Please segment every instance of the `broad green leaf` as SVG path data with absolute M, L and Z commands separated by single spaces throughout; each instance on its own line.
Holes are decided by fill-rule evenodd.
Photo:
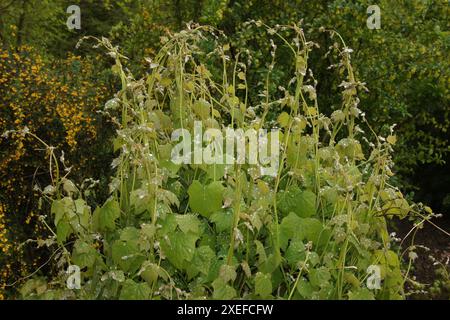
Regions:
M 272 285 L 271 278 L 270 274 L 264 274 L 260 272 L 258 272 L 255 277 L 255 293 L 263 298 L 266 298 L 270 296 L 272 292 Z
M 222 280 L 227 283 L 227 282 L 231 282 L 232 283 L 236 278 L 237 274 L 234 266 L 228 265 L 229 264 L 226 264 L 222 265 L 219 271 L 219 275 Z
M 178 225 L 176 215 L 172 214 L 168 214 L 165 219 L 161 221 L 161 228 L 159 231 L 161 234 L 166 235 L 171 233 L 175 231 Z
M 210 217 L 211 214 L 221 209 L 222 205 L 222 199 L 224 188 L 221 183 L 217 181 L 213 182 L 206 186 L 202 185 L 197 179 L 191 185 L 188 190 L 189 198 L 189 204 L 193 212 L 197 212 L 206 217 Z
M 142 224 L 141 227 L 141 231 L 140 231 L 142 236 L 145 240 L 149 240 L 153 239 L 156 233 L 156 227 L 152 224 Z
M 216 227 L 216 230 L 219 232 L 229 231 L 231 229 L 233 222 L 233 214 L 231 210 L 223 210 L 215 212 L 211 215 L 210 220 L 214 222 Z
M 82 199 L 73 200 L 70 198 L 66 197 L 62 199 L 53 201 L 51 211 L 54 215 L 54 222 L 57 227 L 57 239 L 60 243 L 65 241 L 69 235 L 74 232 L 81 233 L 85 233 L 89 229 L 90 217 L 90 207 L 86 205 L 85 201 Z
M 145 300 L 149 299 L 151 291 L 151 290 L 147 284 L 148 283 L 138 283 L 130 279 L 129 279 L 124 282 L 120 295 L 119 299 L 122 300 Z
M 255 241 L 256 249 L 256 253 L 258 256 L 258 260 L 259 264 L 263 264 L 267 259 L 267 255 L 264 248 L 263 244 L 260 241 L 256 240 Z
M 344 274 L 344 278 L 346 282 L 352 285 L 353 287 L 358 288 L 360 287 L 361 283 L 359 279 L 352 273 L 348 272 L 345 272 Z
M 301 217 L 305 217 L 303 218 L 309 217 L 315 215 L 316 197 L 316 196 L 312 191 L 306 190 L 302 192 L 301 192 L 297 203 L 298 205 L 298 210 L 294 211 L 296 213 Z
M 51 212 L 54 216 L 54 225 L 58 225 L 59 221 L 66 215 L 66 213 L 73 210 L 73 201 L 70 197 L 66 197 L 60 200 L 53 200 L 51 208 Z
M 169 142 L 168 144 L 160 145 L 158 147 L 159 163 L 161 167 L 165 168 L 171 172 L 172 174 L 176 174 L 181 167 L 181 165 L 178 165 L 171 161 L 171 152 L 173 148 L 173 147 Z
M 138 270 L 145 258 L 139 251 L 136 244 L 132 242 L 127 242 L 122 240 L 118 240 L 113 243 L 111 250 L 112 252 L 112 258 L 114 262 L 119 266 L 122 271 L 132 273 Z
M 193 105 L 192 104 L 192 109 L 194 112 L 200 119 L 205 120 L 210 117 L 211 109 L 211 104 L 207 101 L 203 99 L 198 99 L 200 100 L 195 101 Z
M 201 164 L 199 167 L 206 172 L 209 178 L 213 180 L 220 180 L 225 174 L 226 165 L 224 164 Z
M 302 191 L 297 187 L 293 186 L 284 191 L 281 191 L 277 196 L 277 205 L 279 209 L 284 216 L 288 215 L 290 212 L 294 212 L 300 217 L 309 217 L 315 215 L 315 209 L 316 197 L 314 193 L 308 190 Z
M 369 289 L 365 288 L 359 288 L 359 289 L 349 292 L 348 297 L 349 295 L 349 300 L 375 300 L 375 298 L 373 294 Z
M 313 286 L 319 287 L 323 287 L 328 284 L 331 278 L 331 275 L 329 271 L 326 267 L 321 267 L 319 268 L 310 270 L 309 274 L 309 278 L 310 282 Z
M 195 250 L 195 253 L 191 263 L 187 265 L 187 271 L 189 278 L 193 278 L 195 276 L 199 273 L 201 273 L 206 276 L 209 274 L 210 267 L 216 256 L 213 250 L 208 246 L 201 246 Z
M 137 228 L 133 227 L 127 227 L 123 229 L 120 234 L 120 240 L 122 240 L 126 242 L 131 244 L 133 246 L 137 246 L 138 243 L 140 238 L 140 232 Z
M 386 265 L 386 264 L 390 266 L 395 268 L 400 266 L 400 264 L 398 256 L 394 251 L 390 250 L 376 250 L 375 253 L 376 260 L 373 262 L 379 264 Z
M 116 228 L 115 221 L 117 219 L 120 217 L 120 208 L 119 204 L 116 200 L 111 198 L 112 199 L 107 200 L 101 208 L 97 207 L 94 213 L 94 218 L 93 216 L 94 224 L 95 228 L 101 231 L 112 231 Z
M 75 209 L 76 216 L 73 216 L 71 220 L 71 224 L 75 231 L 80 232 L 82 232 L 88 230 L 90 221 L 90 208 L 83 199 L 78 199 L 74 201 Z
M 281 262 L 281 254 L 271 253 L 268 257 L 266 261 L 264 263 L 260 264 L 258 269 L 262 272 L 265 273 L 269 274 L 274 272 L 277 269 Z
M 97 252 L 93 246 L 81 240 L 77 240 L 74 245 L 72 256 L 72 260 L 74 264 L 75 264 L 81 268 L 87 267 L 89 268 L 93 266 L 98 256 Z
M 151 286 L 158 278 L 160 271 L 160 267 L 156 264 L 149 261 L 145 261 L 142 266 L 141 269 L 138 274 Z
M 21 287 L 20 287 L 19 291 L 22 296 L 22 297 L 26 298 L 36 293 L 36 294 L 40 294 L 45 291 L 47 290 L 47 283 L 44 278 L 32 278 L 25 282 L 25 284 Z
M 178 208 L 180 204 L 178 199 L 176 195 L 172 192 L 168 190 L 160 190 L 157 192 L 157 196 L 159 200 L 160 200 L 168 206 L 172 206 L 173 205 L 177 207 Z
M 301 235 L 302 239 L 306 239 L 308 241 L 312 241 L 314 245 L 318 244 L 319 237 L 323 237 L 322 236 L 321 234 L 324 229 L 322 224 L 318 219 L 312 218 L 304 218 L 300 220 L 299 230 L 301 230 Z
M 282 127 L 287 127 L 288 123 L 289 123 L 290 117 L 288 113 L 284 112 L 282 112 L 278 117 L 277 121 L 281 126 Z
M 196 216 L 191 214 L 187 214 L 183 215 L 176 215 L 176 219 L 179 227 L 184 233 L 192 232 L 194 234 L 199 234 L 200 226 L 200 222 Z
M 191 262 L 194 256 L 195 250 L 195 244 L 198 239 L 197 235 L 190 233 L 185 233 L 177 231 L 167 234 L 161 241 L 161 248 L 164 254 L 167 258 L 176 268 L 180 269 L 184 269 L 186 262 Z
M 72 227 L 71 229 L 70 223 L 63 219 L 61 219 L 58 224 L 57 227 L 57 239 L 59 243 L 63 243 L 72 232 Z
M 340 140 L 336 146 L 336 149 L 342 157 L 346 157 L 350 159 L 355 159 L 359 160 L 364 158 L 364 156 L 360 142 L 354 139 L 349 138 L 345 138 Z
M 301 219 L 295 213 L 291 212 L 287 217 L 283 218 L 282 222 L 281 222 L 279 230 L 280 232 L 279 236 L 280 240 L 280 245 L 281 249 L 285 250 L 288 244 L 289 239 L 294 239 L 292 238 L 296 237 L 301 239 L 300 235 L 300 231 Z
M 304 261 L 306 257 L 305 247 L 302 241 L 298 240 L 292 240 L 289 245 L 284 256 L 289 265 L 293 268 L 297 268 L 297 264 L 301 261 Z
M 315 218 L 302 218 L 298 217 L 295 213 L 291 212 L 288 216 L 283 219 L 280 225 L 280 247 L 285 251 L 290 239 L 296 239 L 301 240 L 312 241 L 315 247 L 321 247 L 326 244 L 330 237 L 331 233 L 329 229 L 324 228 L 322 222 Z
M 303 298 L 307 299 L 312 297 L 314 289 L 313 288 L 309 281 L 306 278 L 302 277 L 299 280 L 296 288 L 298 292 Z
M 123 271 L 119 270 L 115 270 L 108 272 L 108 276 L 112 279 L 118 282 L 124 282 L 125 280 L 125 275 Z
M 221 278 L 217 278 L 212 284 L 214 290 L 213 295 L 213 299 L 224 300 L 230 300 L 236 297 L 236 290 L 232 287 L 226 284 Z
M 137 189 L 130 192 L 130 204 L 134 209 L 134 214 L 138 215 L 151 208 L 151 200 L 149 195 L 147 191 L 143 189 Z

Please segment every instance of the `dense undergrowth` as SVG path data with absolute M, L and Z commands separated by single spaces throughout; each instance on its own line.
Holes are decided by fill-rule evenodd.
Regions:
M 44 143 L 49 159 L 52 184 L 43 190 L 43 198 L 52 210 L 40 220 L 53 234 L 49 238 L 32 241 L 28 245 L 48 246 L 53 252 L 49 261 L 55 276 L 50 278 L 36 272 L 20 289 L 21 298 L 66 299 L 231 299 L 235 298 L 326 299 L 400 299 L 405 297 L 405 283 L 415 284 L 408 274 L 415 254 L 413 250 L 401 251 L 387 231 L 386 220 L 392 218 L 428 219 L 433 215 L 429 207 L 408 203 L 397 188 L 390 184 L 393 164 L 391 155 L 396 139 L 394 133 L 386 137 L 377 136 L 371 129 L 357 95 L 366 89 L 365 84 L 356 78 L 351 63 L 351 50 L 336 32 L 323 30 L 334 42 L 326 55 L 334 60 L 330 69 L 341 76 L 341 104 L 329 115 L 323 114 L 319 106 L 313 69 L 309 62 L 316 46 L 298 25 L 267 27 L 259 22 L 251 22 L 258 27 L 265 28 L 271 50 L 272 62 L 254 83 L 249 83 L 246 76 L 253 59 L 244 48 L 240 53 L 230 53 L 226 37 L 212 28 L 193 25 L 188 29 L 163 39 L 162 49 L 152 59 L 148 58 L 148 74 L 138 80 L 122 65 L 126 59 L 106 38 L 95 39 L 115 61 L 113 71 L 121 80 L 122 88 L 105 106 L 103 114 L 115 121 L 117 132 L 113 143 L 118 157 L 111 163 L 115 171 L 110 183 L 110 198 L 101 206 L 93 206 L 88 199 L 95 190 L 95 182 L 88 180 L 80 187 L 70 180 L 70 168 L 56 149 Z M 179 127 L 193 132 L 195 121 L 202 121 L 203 128 L 256 130 L 279 128 L 280 151 L 278 172 L 275 177 L 261 175 L 261 165 L 176 164 L 171 161 L 171 151 L 177 142 L 171 139 L 172 132 Z M 68 269 L 71 264 L 81 267 L 81 289 L 67 289 Z M 291 65 L 292 79 L 287 83 L 275 83 L 272 77 L 280 63 Z M 380 288 L 368 287 L 374 265 L 380 269 Z M 248 90 L 259 90 L 260 103 L 248 105 Z M 290 52 L 291 60 L 277 61 L 277 49 Z M 26 128 L 21 134 L 39 138 Z M 213 41 L 215 47 L 205 46 Z

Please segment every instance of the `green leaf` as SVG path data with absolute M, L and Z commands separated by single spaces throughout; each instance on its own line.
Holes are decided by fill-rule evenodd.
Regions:
M 151 200 L 149 195 L 147 191 L 143 189 L 137 189 L 130 192 L 130 204 L 134 209 L 134 211 L 133 211 L 135 215 L 139 215 L 146 211 L 146 210 L 150 210 L 151 206 Z
M 189 204 L 192 210 L 199 213 L 204 216 L 208 218 L 213 213 L 221 209 L 222 205 L 222 199 L 224 188 L 221 183 L 217 181 L 213 182 L 207 186 L 202 185 L 197 179 L 191 185 L 188 190 L 189 198 Z
M 297 199 L 300 192 L 300 189 L 297 187 L 291 187 L 285 190 L 281 190 L 277 195 L 277 206 L 279 211 L 285 216 L 297 209 Z
M 297 267 L 297 265 L 300 261 L 304 261 L 306 257 L 305 247 L 302 241 L 298 240 L 295 240 L 291 241 L 285 254 L 285 258 L 288 263 L 292 268 Z
M 181 165 L 178 165 L 171 161 L 171 152 L 173 148 L 174 147 L 170 144 L 166 144 L 164 145 L 160 145 L 158 146 L 159 156 L 159 162 L 160 166 L 167 169 L 171 174 L 175 175 L 181 167 Z
M 233 215 L 232 211 L 228 210 L 224 210 L 224 211 L 221 210 L 216 212 L 211 215 L 210 220 L 214 222 L 216 227 L 216 230 L 219 232 L 229 231 L 231 229 L 233 222 Z
M 299 280 L 296 288 L 298 292 L 302 297 L 306 299 L 311 298 L 314 291 L 313 287 L 307 279 L 303 277 L 302 276 Z
M 157 195 L 158 199 L 168 206 L 174 206 L 178 208 L 180 204 L 178 199 L 176 195 L 172 192 L 170 190 L 166 190 L 160 189 L 159 191 L 158 189 Z
M 142 266 L 140 272 L 139 270 L 139 275 L 151 286 L 158 278 L 160 271 L 160 267 L 154 263 L 153 263 L 149 261 L 145 261 Z
M 331 235 L 330 230 L 323 227 L 322 222 L 315 218 L 302 218 L 298 217 L 295 213 L 291 212 L 288 216 L 283 219 L 280 225 L 280 246 L 284 251 L 287 246 L 290 239 L 312 241 L 315 246 L 321 247 L 326 244 L 329 239 Z
M 180 269 L 184 269 L 186 262 L 192 261 L 195 251 L 195 246 L 198 236 L 194 234 L 190 233 L 177 232 L 173 232 L 166 235 L 161 241 L 161 248 L 164 254 L 167 258 L 176 268 Z
M 123 271 L 119 270 L 114 270 L 107 273 L 110 278 L 118 282 L 124 282 L 125 280 L 125 275 Z
M 219 278 L 217 278 L 212 284 L 214 290 L 213 293 L 213 299 L 224 300 L 230 300 L 236 297 L 236 290 L 232 287 L 226 284 L 223 279 Z
M 322 222 L 317 219 L 313 218 L 303 218 L 305 219 L 300 219 L 299 229 L 301 230 L 302 239 L 306 239 L 308 241 L 312 241 L 314 245 L 318 244 L 319 237 L 321 237 L 321 234 L 324 228 Z
M 201 246 L 195 250 L 195 253 L 191 263 L 187 265 L 187 273 L 189 278 L 191 279 L 198 274 L 201 273 L 206 276 L 208 275 L 211 267 L 211 265 L 214 260 L 216 256 L 214 251 L 208 246 Z
M 293 211 L 295 212 L 301 217 L 309 217 L 315 215 L 316 195 L 311 191 L 307 190 L 300 193 L 299 202 L 298 201 L 299 208 L 298 206 L 298 211 Z
M 93 266 L 98 256 L 98 254 L 94 247 L 85 242 L 81 240 L 77 240 L 74 245 L 72 256 L 72 260 L 75 264 L 81 268 L 87 267 L 89 268 Z
M 86 205 L 86 202 L 82 199 L 78 199 L 74 201 L 75 207 L 75 215 L 72 216 L 71 221 L 72 228 L 77 232 L 82 232 L 88 230 L 90 221 L 90 207 Z
M 273 253 L 268 256 L 266 261 L 263 263 L 259 265 L 259 270 L 264 273 L 273 273 L 281 263 L 281 258 L 280 254 Z
M 149 299 L 151 291 L 149 287 L 146 283 L 137 283 L 131 279 L 127 279 L 123 285 L 120 295 L 119 299 L 122 300 L 145 300 Z
M 138 270 L 145 258 L 139 251 L 137 247 L 137 244 L 131 241 L 129 242 L 121 240 L 116 240 L 113 244 L 111 248 L 112 256 L 113 261 L 125 272 L 130 272 L 132 273 Z
M 289 123 L 290 117 L 288 113 L 284 112 L 283 112 L 278 116 L 277 121 L 281 126 L 282 127 L 287 127 L 288 123 Z
M 255 242 L 256 248 L 256 252 L 258 256 L 258 262 L 259 264 L 263 264 L 267 259 L 267 255 L 266 253 L 263 244 L 258 240 L 253 241 Z
M 376 249 L 375 254 L 376 260 L 375 258 L 374 263 L 378 263 L 384 265 L 388 265 L 395 268 L 395 267 L 399 268 L 400 264 L 398 256 L 394 251 L 390 250 L 377 250 Z
M 19 291 L 23 298 L 28 298 L 26 297 L 33 296 L 36 292 L 36 294 L 40 294 L 46 291 L 47 289 L 47 283 L 44 278 L 33 278 L 26 281 L 26 282 L 19 290 Z
M 359 288 L 359 289 L 349 292 L 348 297 L 349 295 L 349 300 L 375 300 L 375 298 L 373 294 L 369 289 L 365 288 Z
M 230 282 L 232 283 L 236 278 L 237 274 L 234 266 L 228 265 L 229 264 L 225 264 L 220 267 L 219 274 L 220 278 L 225 282 Z
M 175 231 L 178 225 L 176 215 L 172 214 L 168 214 L 165 219 L 161 221 L 161 228 L 159 231 L 161 234 L 166 235 L 171 233 Z
M 71 198 L 66 197 L 60 200 L 53 200 L 51 208 L 51 212 L 54 216 L 54 225 L 58 225 L 59 221 L 65 216 L 67 212 L 71 211 L 73 207 L 73 202 Z
M 291 212 L 287 217 L 283 218 L 283 219 L 280 225 L 280 245 L 281 249 L 285 250 L 288 244 L 289 240 L 290 239 L 294 239 L 292 238 L 296 237 L 301 239 L 299 233 L 299 227 L 301 223 L 301 218 L 298 217 L 295 213 Z
M 344 274 L 344 278 L 346 282 L 352 285 L 353 287 L 358 288 L 360 287 L 361 283 L 359 279 L 352 273 L 348 272 L 345 272 Z
M 318 287 L 322 287 L 326 286 L 331 278 L 331 275 L 329 271 L 326 267 L 321 267 L 319 268 L 310 270 L 309 275 L 309 279 L 312 285 Z
M 347 157 L 350 159 L 362 159 L 365 157 L 364 156 L 360 142 L 354 139 L 350 138 L 345 138 L 340 140 L 336 146 L 336 149 L 342 157 Z
M 269 274 L 264 274 L 260 272 L 259 271 L 256 275 L 255 280 L 255 293 L 263 298 L 266 298 L 270 296 L 272 292 L 272 288 L 271 275 Z
M 133 227 L 127 227 L 123 229 L 120 234 L 120 239 L 131 244 L 131 245 L 136 248 L 140 238 L 140 232 L 137 228 Z
M 295 212 L 299 217 L 309 217 L 314 215 L 315 213 L 316 196 L 313 192 L 308 190 L 302 191 L 296 186 L 292 186 L 285 191 L 280 192 L 277 196 L 277 205 L 279 209 L 283 215 L 287 215 L 291 212 Z
M 65 220 L 60 220 L 57 226 L 57 240 L 59 243 L 63 243 L 72 232 L 72 227 L 71 229 L 70 223 Z
M 94 216 L 93 218 L 94 222 L 94 226 L 97 230 L 102 231 L 114 231 L 116 226 L 114 221 L 120 217 L 120 208 L 119 204 L 116 200 L 111 198 L 105 202 L 105 203 L 100 209 L 98 206 L 94 212 Z
M 154 225 L 150 224 L 142 224 L 141 227 L 141 233 L 144 238 L 148 240 L 153 239 L 156 233 L 156 228 Z
M 226 169 L 226 165 L 224 164 L 219 164 L 213 163 L 215 164 L 202 164 L 199 166 L 202 170 L 206 172 L 209 178 L 213 180 L 218 180 L 222 178 L 225 174 Z
M 191 214 L 186 214 L 184 215 L 176 215 L 176 217 L 177 223 L 180 229 L 185 233 L 191 232 L 195 234 L 199 234 L 200 226 L 200 222 L 196 216 Z
M 53 201 L 51 211 L 54 216 L 54 222 L 57 227 L 57 240 L 61 243 L 65 241 L 72 232 L 83 233 L 89 229 L 90 217 L 90 207 L 86 205 L 85 201 L 82 199 L 73 200 L 68 197 L 62 199 Z
M 194 112 L 200 119 L 205 120 L 209 118 L 211 110 L 211 104 L 207 101 L 203 99 L 198 99 L 200 100 L 195 101 L 193 105 L 192 104 L 192 109 Z

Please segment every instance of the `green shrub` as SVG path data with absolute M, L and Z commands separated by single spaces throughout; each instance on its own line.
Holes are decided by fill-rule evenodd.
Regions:
M 194 26 L 164 40 L 160 53 L 148 61 L 148 75 L 137 80 L 121 66 L 124 58 L 107 39 L 98 40 L 115 62 L 112 70 L 121 78 L 122 88 L 106 105 L 104 110 L 117 124 L 117 135 L 112 143 L 119 156 L 111 163 L 116 172 L 110 183 L 110 198 L 101 206 L 91 207 L 86 200 L 86 189 L 71 182 L 61 163 L 55 168 L 53 183 L 43 195 L 51 204 L 51 214 L 41 220 L 54 234 L 44 243 L 53 249 L 59 274 L 51 279 L 37 278 L 28 281 L 21 289 L 22 298 L 135 299 L 230 299 L 234 298 L 331 299 L 400 299 L 404 297 L 404 285 L 408 278 L 386 228 L 386 218 L 424 217 L 422 206 L 408 203 L 399 191 L 389 183 L 392 172 L 391 152 L 397 138 L 392 134 L 387 137 L 372 135 L 370 127 L 359 107 L 358 93 L 365 90 L 364 84 L 356 78 L 350 62 L 350 51 L 341 40 L 331 48 L 330 56 L 338 58 L 336 64 L 342 77 L 341 106 L 328 117 L 320 111 L 316 89 L 317 82 L 308 63 L 315 46 L 297 25 L 267 28 L 272 60 L 262 76 L 261 83 L 248 83 L 245 77 L 252 60 L 244 52 L 231 57 L 227 41 L 216 29 Z M 171 151 L 177 142 L 171 139 L 172 131 L 182 128 L 192 133 L 197 120 L 202 122 L 203 128 L 280 129 L 278 136 L 280 143 L 279 167 L 275 177 L 261 175 L 261 165 L 177 164 L 171 161 Z M 67 289 L 68 275 L 65 271 L 69 265 L 77 265 L 82 271 L 81 290 Z M 279 62 L 292 67 L 292 81 L 277 84 L 272 78 Z M 366 287 L 372 275 L 369 271 L 374 265 L 380 268 L 381 287 L 373 291 Z M 261 88 L 258 105 L 248 105 L 249 88 Z M 290 52 L 291 61 L 277 61 L 277 43 L 281 42 L 283 50 Z M 54 166 L 60 162 L 52 149 L 47 147 Z M 204 51 L 205 42 L 214 43 L 213 51 Z M 334 32 L 330 33 L 335 39 L 341 38 Z

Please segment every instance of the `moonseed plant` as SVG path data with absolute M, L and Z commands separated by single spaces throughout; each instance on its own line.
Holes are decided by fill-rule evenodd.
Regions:
M 51 205 L 51 213 L 43 221 L 53 234 L 45 243 L 56 252 L 52 261 L 60 271 L 55 279 L 33 278 L 22 287 L 23 298 L 119 299 L 402 299 L 405 283 L 411 280 L 400 256 L 389 235 L 386 222 L 388 218 L 410 216 L 428 218 L 430 208 L 408 203 L 400 192 L 389 183 L 392 172 L 391 152 L 396 136 L 379 137 L 370 128 L 359 105 L 358 93 L 367 86 L 357 79 L 351 65 L 351 51 L 336 32 L 323 30 L 335 41 L 328 54 L 336 60 L 333 66 L 342 77 L 341 105 L 329 116 L 322 113 L 318 102 L 317 83 L 309 61 L 317 45 L 306 39 L 303 29 L 297 25 L 268 27 L 259 21 L 251 21 L 247 27 L 266 28 L 272 61 L 260 79 L 248 79 L 252 58 L 245 48 L 231 48 L 224 34 L 210 27 L 191 25 L 184 31 L 162 38 L 162 47 L 156 56 L 147 59 L 148 73 L 138 80 L 125 68 L 126 58 L 105 38 L 95 40 L 114 61 L 113 72 L 121 79 L 121 89 L 105 106 L 103 113 L 115 122 L 117 133 L 112 144 L 117 155 L 112 165 L 116 172 L 110 181 L 110 198 L 101 206 L 91 207 L 86 200 L 85 190 L 60 174 L 54 176 L 52 190 L 43 196 Z M 213 155 L 226 145 L 226 130 L 269 131 L 261 140 L 269 158 L 277 159 L 276 174 L 264 175 L 262 162 L 249 161 L 253 155 L 249 137 L 234 142 L 244 144 L 244 161 L 209 163 L 195 161 L 196 153 L 187 153 L 187 161 L 173 162 L 173 149 L 181 142 L 189 146 L 197 143 Z M 287 83 L 273 83 L 272 77 L 278 63 L 292 64 L 292 79 Z M 204 131 L 215 129 L 220 139 L 207 137 L 206 141 L 184 140 L 189 132 L 193 137 L 196 124 Z M 80 288 L 67 287 L 68 280 L 75 275 L 65 272 L 69 266 L 79 266 Z M 291 53 L 291 61 L 277 61 L 277 51 L 281 48 Z M 249 101 L 249 91 L 261 88 L 260 101 Z M 59 161 L 52 152 L 53 171 Z M 272 141 L 277 141 L 275 150 L 268 148 Z M 172 135 L 176 130 L 183 130 L 184 134 Z M 226 156 L 239 157 L 236 151 Z

